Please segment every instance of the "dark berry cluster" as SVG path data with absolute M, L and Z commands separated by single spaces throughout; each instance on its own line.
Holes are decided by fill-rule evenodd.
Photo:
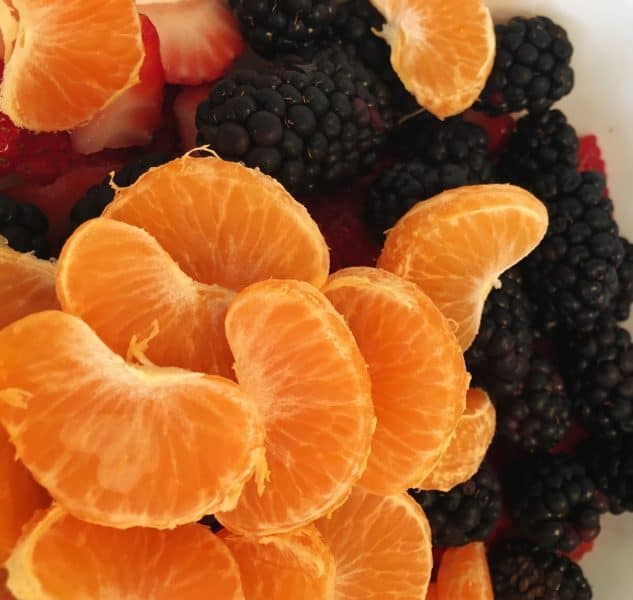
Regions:
M 32 252 L 40 258 L 48 258 L 50 254 L 50 248 L 47 240 L 48 222 L 46 217 L 39 208 L 32 204 L 24 202 L 17 202 L 4 193 L 0 193 L 0 236 L 6 239 L 10 247 L 21 252 Z

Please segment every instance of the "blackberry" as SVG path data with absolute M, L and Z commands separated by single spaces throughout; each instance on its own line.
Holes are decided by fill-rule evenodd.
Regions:
M 532 319 L 534 310 L 532 302 L 523 288 L 522 277 L 517 269 L 511 269 L 502 275 L 500 288 L 492 290 L 486 299 L 477 336 L 465 355 L 467 366 L 473 377 L 473 383 L 486 389 L 493 401 L 510 396 L 518 391 L 529 369 L 533 348 L 534 333 Z
M 329 37 L 329 26 L 335 18 L 339 3 L 335 0 L 230 0 L 230 4 L 239 22 L 243 35 L 255 52 L 263 56 L 270 57 L 278 55 L 297 54 L 302 55 L 307 52 L 317 43 Z
M 115 192 L 110 183 L 110 176 L 107 176 L 99 183 L 89 188 L 84 195 L 72 208 L 70 212 L 70 228 L 68 236 L 83 223 L 91 219 L 99 217 L 107 205 L 113 200 Z M 163 164 L 171 160 L 172 156 L 164 153 L 150 153 L 129 162 L 114 174 L 113 181 L 118 187 L 126 187 L 133 184 L 140 176 L 152 167 Z
M 618 291 L 612 305 L 613 314 L 618 321 L 625 321 L 630 317 L 631 305 L 633 302 L 633 244 L 627 239 L 621 236 L 620 241 L 624 249 L 624 257 L 618 269 Z
M 32 204 L 25 202 L 17 202 L 7 195 L 0 192 L 0 236 L 6 238 L 9 246 L 19 252 L 32 252 L 40 258 L 49 258 L 50 250 L 47 240 L 48 222 L 46 217 L 39 208 Z
M 600 514 L 607 510 L 606 499 L 597 490 L 582 464 L 570 456 L 559 454 L 536 453 L 523 460 L 513 464 L 504 488 L 510 513 L 520 534 L 543 549 L 571 552 L 583 541 L 594 539 L 600 531 Z
M 214 515 L 207 515 L 201 519 L 199 523 L 208 527 L 215 533 L 219 532 L 223 529 L 223 525 L 216 519 Z
M 614 440 L 590 440 L 582 444 L 579 449 L 578 454 L 597 487 L 607 498 L 610 512 L 620 514 L 626 511 L 633 511 L 633 434 Z
M 225 159 L 241 161 L 276 178 L 294 195 L 314 192 L 319 186 L 329 186 L 368 170 L 375 163 L 378 150 L 384 142 L 390 124 L 389 91 L 372 73 L 338 47 L 318 51 L 310 64 L 288 64 L 263 72 L 248 70 L 238 71 L 221 80 L 211 91 L 208 99 L 199 104 L 196 116 L 198 144 L 207 144 Z
M 592 591 L 579 565 L 565 556 L 551 552 L 537 549 L 526 541 L 514 540 L 496 547 L 489 555 L 489 564 L 495 600 L 591 600 Z
M 510 136 L 507 149 L 501 158 L 501 170 L 505 172 L 509 180 L 518 185 L 529 186 L 532 179 L 542 173 L 548 173 L 557 166 L 576 169 L 579 161 L 579 142 L 578 137 L 573 127 L 569 125 L 564 114 L 558 110 L 552 110 L 539 114 L 529 114 L 519 119 L 516 124 L 516 128 Z
M 550 330 L 560 326 L 581 331 L 592 330 L 600 314 L 611 306 L 618 292 L 618 269 L 624 257 L 624 252 L 610 204 L 603 199 L 604 177 L 596 172 L 585 172 L 572 176 L 569 169 L 562 169 L 552 174 L 548 183 L 543 184 L 544 177 L 537 184 L 553 191 L 554 197 L 546 202 L 549 216 L 549 225 L 544 239 L 539 245 L 521 264 L 527 288 L 532 291 L 534 301 L 539 309 L 539 317 L 544 328 Z
M 476 474 L 469 480 L 457 486 L 448 492 L 409 490 L 409 494 L 422 506 L 429 520 L 432 532 L 432 542 L 434 547 L 449 547 L 465 545 L 473 541 L 483 541 L 492 533 L 501 514 L 502 503 L 501 498 L 501 486 L 495 471 L 485 462 Z
M 493 69 L 476 107 L 494 115 L 526 110 L 530 112 L 544 112 L 555 102 L 571 92 L 574 82 L 574 73 L 570 65 L 573 49 L 565 30 L 548 18 L 540 16 L 528 19 L 519 17 L 512 18 L 508 24 L 495 26 L 496 42 L 496 54 Z

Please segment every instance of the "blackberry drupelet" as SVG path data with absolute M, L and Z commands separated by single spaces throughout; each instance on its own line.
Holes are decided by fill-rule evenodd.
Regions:
M 621 236 L 620 241 L 624 249 L 624 257 L 618 269 L 618 291 L 614 300 L 612 308 L 614 315 L 618 321 L 624 321 L 629 318 L 633 301 L 633 244 L 627 239 Z
M 330 34 L 329 26 L 333 21 L 340 3 L 335 0 L 230 0 L 230 4 L 239 22 L 243 35 L 255 52 L 263 56 L 271 57 L 279 55 L 296 54 L 302 55 L 310 50 L 315 44 L 328 38 Z
M 543 549 L 571 552 L 583 541 L 594 539 L 600 531 L 600 514 L 607 510 L 607 499 L 598 491 L 581 463 L 570 456 L 559 454 L 536 453 L 523 460 L 513 464 L 505 482 L 504 490 L 508 507 L 518 532 L 527 539 Z
M 415 160 L 397 163 L 379 175 L 370 187 L 365 201 L 364 216 L 376 239 L 382 242 L 385 236 L 384 232 L 393 227 L 400 218 L 416 203 L 433 196 L 443 191 L 468 184 L 468 170 L 465 166 L 452 163 L 447 163 L 440 166 L 434 166 Z
M 618 235 L 618 227 L 612 212 L 612 205 L 603 198 L 604 178 L 600 173 L 590 171 L 572 175 L 570 169 L 561 169 L 554 173 L 546 184 L 545 177 L 538 178 L 536 188 L 543 184 L 545 189 L 553 190 L 554 197 L 546 201 L 549 217 L 549 225 L 544 239 L 534 251 L 521 263 L 527 289 L 531 291 L 533 299 L 539 310 L 539 318 L 543 327 L 548 330 L 561 327 L 583 331 L 592 330 L 601 312 L 610 308 L 618 292 L 618 269 L 624 257 L 624 249 Z M 538 197 L 546 198 L 535 189 Z
M 531 112 L 544 112 L 555 102 L 571 92 L 574 82 L 574 73 L 570 65 L 573 48 L 564 29 L 546 17 L 541 16 L 528 19 L 519 17 L 512 18 L 508 24 L 495 26 L 496 42 L 496 54 L 493 69 L 476 107 L 494 115 L 514 112 L 526 109 Z
M 467 366 L 473 377 L 473 383 L 486 389 L 494 402 L 518 392 L 529 369 L 533 349 L 534 331 L 532 323 L 534 309 L 532 302 L 523 288 L 523 282 L 520 273 L 517 269 L 511 269 L 502 275 L 500 288 L 491 290 L 486 300 L 478 333 L 473 343 L 465 355 Z
M 626 511 L 633 511 L 633 434 L 613 440 L 597 440 L 591 439 L 581 445 L 578 451 L 578 455 L 598 488 L 608 499 L 610 512 L 620 514 Z
M 50 254 L 50 248 L 47 240 L 48 220 L 39 208 L 29 203 L 16 201 L 4 193 L 0 193 L 0 236 L 6 238 L 10 247 L 21 252 L 33 252 L 40 258 L 48 258 Z
M 223 158 L 245 162 L 246 166 L 257 167 L 277 179 L 294 195 L 314 192 L 318 187 L 329 186 L 368 170 L 376 160 L 378 150 L 384 142 L 390 123 L 389 95 L 386 87 L 368 70 L 338 47 L 318 51 L 310 64 L 281 66 L 266 73 L 249 70 L 239 71 L 221 80 L 212 90 L 208 98 L 199 105 L 196 117 L 199 144 L 207 144 Z
M 223 525 L 216 519 L 214 515 L 207 515 L 201 519 L 199 523 L 206 526 L 210 529 L 215 533 L 217 533 L 223 529 Z
M 537 549 L 526 541 L 514 540 L 503 544 L 493 549 L 489 554 L 489 564 L 495 600 L 591 600 L 592 591 L 579 565 L 566 557 L 552 552 Z
M 502 505 L 501 496 L 501 487 L 497 474 L 487 463 L 483 463 L 478 472 L 470 479 L 447 492 L 414 490 L 409 490 L 409 494 L 422 506 L 430 522 L 434 547 L 451 547 L 464 545 L 474 541 L 483 541 L 492 533 L 501 514 Z

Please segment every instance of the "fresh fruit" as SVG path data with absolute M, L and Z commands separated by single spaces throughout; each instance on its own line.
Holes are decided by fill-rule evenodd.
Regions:
M 45 489 L 38 485 L 22 463 L 15 458 L 15 449 L 10 442 L 4 429 L 0 427 L 0 475 L 2 483 L 0 490 L 0 564 L 4 564 L 20 536 L 23 527 L 31 518 L 36 511 L 49 505 L 51 500 Z M 2 591 L 3 583 L 0 578 L 0 598 Z
M 485 301 L 491 289 L 496 285 L 501 274 L 533 250 L 545 234 L 548 221 L 546 207 L 526 190 L 512 186 L 491 184 L 456 188 L 417 204 L 388 232 L 385 244 L 377 263 L 379 267 L 386 269 L 414 282 L 432 299 L 448 319 L 455 322 L 457 329 L 456 334 L 464 351 L 468 348 L 477 334 Z
M 583 171 L 590 170 L 599 172 L 606 176 L 606 167 L 598 141 L 597 137 L 594 135 L 584 135 L 579 140 L 579 159 L 578 170 Z
M 148 145 L 161 121 L 164 92 L 165 78 L 161 61 L 159 39 L 155 28 L 147 16 L 141 15 L 141 29 L 144 48 L 144 60 L 139 73 L 139 81 L 120 95 L 105 108 L 100 111 L 87 122 L 80 125 L 71 131 L 71 138 L 73 146 L 77 151 L 86 154 L 97 152 L 105 148 L 121 148 Z
M 39 259 L 32 255 L 16 251 L 0 242 L 0 302 L 3 308 L 0 318 L 0 329 L 30 314 L 44 310 L 58 308 L 59 306 L 55 291 L 55 265 L 48 261 Z
M 234 383 L 223 378 L 174 369 L 131 365 L 110 351 L 80 318 L 57 311 L 44 311 L 17 321 L 0 332 L 0 419 L 17 451 L 18 456 L 58 503 L 79 519 L 114 527 L 147 526 L 166 529 L 199 519 L 206 514 L 234 506 L 247 479 L 264 471 L 262 419 L 252 399 Z
M 211 83 L 206 83 L 196 86 L 186 86 L 181 89 L 174 100 L 173 107 L 173 111 L 177 122 L 178 128 L 179 146 L 182 152 L 187 152 L 196 147 L 197 128 L 196 125 L 196 113 L 198 105 L 208 97 L 212 87 Z
M 486 548 L 482 542 L 474 542 L 459 548 L 449 548 L 444 553 L 438 570 L 437 583 L 437 592 L 438 600 L 491 600 L 495 599 L 486 553 Z
M 381 600 L 387 598 L 397 598 L 401 600 L 418 600 L 425 597 L 432 569 L 431 534 L 427 519 L 419 506 L 405 493 L 384 497 L 373 495 L 356 486 L 346 503 L 336 510 L 330 516 L 319 519 L 316 526 L 333 553 L 336 567 L 335 599 L 340 600 Z
M 475 110 L 469 110 L 464 115 L 465 120 L 476 124 L 485 130 L 488 142 L 488 150 L 491 158 L 495 163 L 506 150 L 509 138 L 515 127 L 515 119 L 510 115 L 490 116 Z
M 478 388 L 468 389 L 466 410 L 459 419 L 455 430 L 446 449 L 430 474 L 415 487 L 425 490 L 436 490 L 447 492 L 457 485 L 470 479 L 479 469 L 493 438 L 496 420 L 494 407 L 485 391 Z
M 215 80 L 224 74 L 231 66 L 236 57 L 242 53 L 244 46 L 237 22 L 226 5 L 220 0 L 159 0 L 152 2 L 139 2 L 139 11 L 148 16 L 158 31 L 161 59 L 167 83 L 193 85 Z
M 45 598 L 53 600 L 76 598 L 139 598 L 196 600 L 210 594 L 215 598 L 230 600 L 244 600 L 238 567 L 229 550 L 221 540 L 204 527 L 196 524 L 185 525 L 170 531 L 162 531 L 146 528 L 134 528 L 123 531 L 82 522 L 67 514 L 60 507 L 54 507 L 32 522 L 7 563 L 9 574 L 8 587 L 19 598 Z
M 0 569 L 0 600 L 16 600 L 14 596 L 11 594 L 6 586 L 6 582 L 8 575 L 4 567 Z
M 446 447 L 465 408 L 469 378 L 460 348 L 448 322 L 428 297 L 416 286 L 391 273 L 378 269 L 354 267 L 334 273 L 323 288 L 323 292 L 349 325 L 367 365 L 372 385 L 372 396 L 377 422 L 367 467 L 358 484 L 374 494 L 387 495 L 404 491 L 426 477 L 433 469 Z
M 12 0 L 19 17 L 19 29 L 15 47 L 5 65 L 0 94 L 0 108 L 17 126 L 36 131 L 54 131 L 70 129 L 91 118 L 126 90 L 137 83 L 144 53 L 138 14 L 133 0 L 83 0 L 79 5 L 62 0 L 49 0 L 44 4 L 35 0 Z
M 534 113 L 545 111 L 554 103 L 571 92 L 574 82 L 574 73 L 570 65 L 573 49 L 563 28 L 546 17 L 539 16 L 532 18 L 515 17 L 506 25 L 500 24 L 495 26 L 496 43 L 497 51 L 492 71 L 477 105 L 478 109 L 494 114 L 517 112 L 525 109 Z
M 409 490 L 409 494 L 417 501 L 424 510 L 431 526 L 433 547 L 445 548 L 464 545 L 474 541 L 485 541 L 492 533 L 501 515 L 502 504 L 501 493 L 501 484 L 497 475 L 488 463 L 484 462 L 476 474 L 467 481 L 446 492 L 414 490 Z
M 40 258 L 47 258 L 50 252 L 46 236 L 48 228 L 48 222 L 45 216 L 39 208 L 29 203 L 17 202 L 5 193 L 0 192 L 0 236 L 6 239 L 8 246 L 19 252 L 32 252 Z
M 266 459 L 270 475 L 264 487 L 254 480 L 247 483 L 234 510 L 215 514 L 219 521 L 231 531 L 244 534 L 269 535 L 298 528 L 330 513 L 345 500 L 366 466 L 375 420 L 371 397 L 371 385 L 364 359 L 348 326 L 322 293 L 303 281 L 270 279 L 249 286 L 239 293 L 229 308 L 225 322 L 227 338 L 235 359 L 235 372 L 241 387 L 254 398 L 260 409 L 266 425 Z
M 250 600 L 327 599 L 334 598 L 335 572 L 334 556 L 313 525 L 284 534 L 260 537 L 248 537 L 231 534 L 221 535 L 222 539 L 231 551 L 238 564 L 245 597 Z
M 114 201 L 104 210 L 104 215 L 142 228 L 152 235 L 186 274 L 198 282 L 221 286 L 237 291 L 251 283 L 272 277 L 304 280 L 318 287 L 325 283 L 329 268 L 329 257 L 324 239 L 304 207 L 293 199 L 276 181 L 256 170 L 213 157 L 197 158 L 186 155 L 166 164 L 149 170 L 132 186 L 118 190 Z
M 380 32 L 391 48 L 391 63 L 404 85 L 415 97 L 419 104 L 441 120 L 468 109 L 478 97 L 492 68 L 495 54 L 495 41 L 493 25 L 489 10 L 481 0 L 372 0 L 372 4 L 382 13 L 387 22 Z
M 206 101 L 202 102 L 197 111 L 198 145 L 207 144 L 223 158 L 244 162 L 247 166 L 256 167 L 279 180 L 290 193 L 300 195 L 326 189 L 369 170 L 377 160 L 377 152 L 386 140 L 386 131 L 391 122 L 388 88 L 376 76 L 338 46 L 323 49 L 313 56 L 308 66 L 304 62 L 283 64 L 260 71 L 246 69 L 230 74 L 215 85 Z
M 617 274 L 618 276 L 618 291 L 612 305 L 613 314 L 618 321 L 625 321 L 629 318 L 633 301 L 633 244 L 626 238 L 620 236 L 620 241 L 624 249 L 624 257 L 618 268 Z
M 224 318 L 235 293 L 217 285 L 202 284 L 188 277 L 150 234 L 140 228 L 110 219 L 97 218 L 85 223 L 66 242 L 59 259 L 56 282 L 57 295 L 63 310 L 84 320 L 114 352 L 130 359 L 135 358 L 135 343 L 144 344 L 143 355 L 156 366 L 175 367 L 232 378 L 232 357 L 224 331 Z

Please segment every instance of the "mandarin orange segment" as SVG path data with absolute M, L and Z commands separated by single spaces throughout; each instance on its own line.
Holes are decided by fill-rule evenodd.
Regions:
M 325 282 L 329 269 L 329 252 L 323 236 L 303 205 L 294 200 L 278 182 L 257 170 L 213 157 L 197 158 L 188 155 L 152 169 L 131 186 L 117 190 L 114 202 L 105 209 L 104 215 L 143 228 L 150 233 L 190 277 L 203 283 L 214 284 L 237 291 L 254 282 L 270 278 L 300 279 L 319 287 Z
M 139 19 L 134 0 L 57 0 L 12 0 L 18 15 L 18 23 L 15 44 L 5 65 L 0 92 L 0 110 L 9 116 L 16 125 L 34 131 L 52 131 L 69 129 L 89 119 L 127 89 L 139 81 L 139 72 L 144 56 Z
M 30 519 L 36 510 L 48 506 L 50 502 L 50 496 L 42 487 L 38 485 L 22 463 L 17 460 L 15 449 L 10 442 L 4 429 L 0 426 L 0 566 L 4 563 L 21 534 L 22 528 Z M 0 590 L 3 584 L 0 580 Z
M 334 556 L 314 526 L 308 526 L 288 533 L 261 537 L 249 537 L 230 534 L 221 536 L 238 563 L 245 597 L 250 600 L 286 600 L 290 599 L 313 600 L 334 600 L 335 570 Z
M 443 554 L 438 571 L 437 586 L 437 600 L 494 600 L 494 594 L 487 559 L 485 545 L 481 542 L 474 542 L 461 547 L 447 549 Z
M 266 458 L 270 473 L 262 493 L 254 479 L 247 483 L 234 511 L 215 515 L 228 529 L 243 534 L 269 535 L 301 527 L 330 512 L 345 500 L 353 484 L 365 469 L 375 422 L 371 396 L 370 381 L 365 362 L 347 325 L 321 292 L 305 282 L 289 280 L 268 280 L 250 286 L 238 294 L 228 311 L 226 321 L 227 338 L 235 359 L 235 368 L 238 382 L 257 401 L 266 425 Z
M 0 302 L 2 309 L 0 316 L 0 329 L 13 322 L 32 313 L 59 307 L 55 289 L 55 265 L 48 261 L 39 259 L 32 255 L 16 251 L 0 241 Z
M 469 379 L 462 352 L 447 320 L 428 297 L 415 285 L 387 271 L 365 267 L 354 267 L 335 272 L 322 289 L 333 305 L 345 318 L 367 363 L 372 385 L 372 395 L 377 421 L 367 468 L 358 483 L 373 493 L 387 495 L 407 490 L 429 474 L 445 449 L 465 408 Z
M 376 496 L 356 486 L 347 501 L 330 516 L 318 520 L 315 524 L 333 553 L 336 566 L 335 600 L 383 600 L 389 598 L 401 600 L 419 600 L 425 597 L 432 569 L 431 533 L 427 519 L 419 505 L 406 493 L 389 496 Z
M 499 285 L 499 276 L 533 250 L 543 237 L 547 228 L 548 218 L 546 207 L 530 193 L 516 186 L 491 184 L 455 188 L 418 203 L 409 210 L 387 234 L 385 243 L 377 265 L 417 284 L 435 303 L 448 319 L 453 320 L 457 328 L 456 335 L 464 351 L 470 346 L 479 328 L 484 302 L 493 286 Z
M 419 104 L 440 119 L 461 113 L 472 105 L 483 89 L 494 62 L 495 50 L 495 37 L 491 15 L 483 0 L 371 0 L 372 4 L 384 15 L 386 22 L 381 34 L 391 47 L 391 63 L 405 87 L 415 96 Z
M 254 401 L 234 383 L 226 379 L 173 368 L 131 365 L 104 345 L 88 325 L 76 317 L 57 311 L 44 311 L 17 321 L 0 332 L 0 422 L 5 426 L 21 460 L 58 503 L 80 519 L 115 527 L 146 526 L 166 528 L 193 521 L 218 509 L 232 509 L 245 483 L 262 464 L 264 428 Z
M 141 528 L 120 530 L 82 522 L 67 514 L 60 507 L 54 507 L 33 523 L 14 551 L 7 563 L 9 574 L 8 587 L 19 598 L 36 598 L 40 600 L 69 600 L 134 598 L 157 600 L 199 600 L 204 597 L 220 600 L 245 600 L 237 563 L 224 543 L 204 526 L 196 524 L 185 525 L 169 531 Z
M 436 583 L 432 582 L 429 585 L 426 596 L 426 600 L 438 600 L 437 590 L 437 586 Z
M 60 256 L 57 274 L 57 291 L 63 310 L 83 318 L 112 350 L 125 357 L 133 336 L 140 340 L 150 337 L 146 351 L 146 357 L 159 366 L 174 366 L 192 370 L 232 377 L 232 357 L 224 331 L 224 317 L 235 292 L 217 286 L 198 283 L 185 274 L 151 235 L 139 228 L 121 222 L 100 218 L 84 223 L 67 241 Z
M 471 388 L 467 395 L 467 406 L 465 412 L 458 422 L 449 444 L 438 463 L 428 477 L 417 487 L 427 490 L 437 490 L 446 492 L 471 478 L 479 469 L 493 438 L 496 424 L 496 411 L 486 392 L 478 388 Z

